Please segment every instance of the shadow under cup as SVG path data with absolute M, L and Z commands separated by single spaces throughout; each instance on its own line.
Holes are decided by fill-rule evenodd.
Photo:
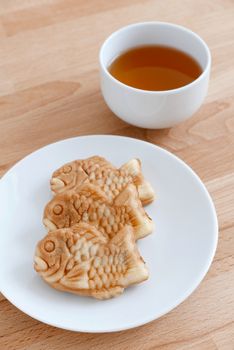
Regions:
M 117 31 L 108 37 L 101 47 L 99 59 L 100 63 L 101 87 L 104 99 L 111 110 L 121 119 L 129 123 L 140 127 L 149 128 L 164 128 L 173 126 L 191 117 L 198 109 L 201 105 L 207 93 L 209 80 L 211 61 L 210 51 L 206 44 L 199 36 L 188 29 L 174 24 L 159 22 L 148 22 L 142 23 L 132 24 Z M 142 90 L 131 87 L 122 83 L 116 79 L 109 73 L 108 68 L 111 62 L 123 52 L 135 47 L 146 45 L 163 45 L 178 49 L 190 55 L 198 62 L 202 69 L 201 75 L 195 80 L 189 84 L 176 89 L 163 91 L 154 91 Z

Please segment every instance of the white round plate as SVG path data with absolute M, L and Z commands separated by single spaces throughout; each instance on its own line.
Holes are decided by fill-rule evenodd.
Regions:
M 154 145 L 139 140 L 124 137 L 99 135 L 101 136 L 86 136 L 69 139 L 49 145 L 29 155 L 14 166 L 0 181 L 0 225 L 1 229 L 0 244 L 1 248 L 0 261 L 0 290 L 9 301 L 22 311 L 34 318 L 48 324 L 73 331 L 94 332 L 112 332 L 131 328 L 144 324 L 157 318 L 170 311 L 188 297 L 203 279 L 212 261 L 217 244 L 218 228 L 215 210 L 209 194 L 198 176 L 182 161 L 170 153 Z M 33 268 L 33 257 L 36 244 L 46 233 L 42 223 L 42 215 L 44 206 L 51 197 L 49 186 L 49 180 L 53 171 L 65 163 L 77 159 L 96 155 L 104 156 L 115 165 L 119 166 L 134 157 L 141 159 L 145 176 L 151 183 L 155 190 L 157 197 L 155 202 L 145 208 L 155 223 L 155 232 L 137 243 L 150 271 L 150 279 L 141 284 L 129 288 L 119 297 L 105 301 L 101 301 L 57 291 L 47 285 L 36 273 Z

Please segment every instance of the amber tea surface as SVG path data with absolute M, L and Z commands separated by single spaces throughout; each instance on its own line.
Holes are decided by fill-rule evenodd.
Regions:
M 154 45 L 148 45 L 134 48 L 124 52 L 113 61 L 108 68 L 111 75 L 121 82 L 132 87 L 145 90 L 158 91 L 169 90 L 178 88 L 188 84 L 195 80 L 202 73 L 202 69 L 196 60 L 187 54 L 179 50 L 170 47 Z

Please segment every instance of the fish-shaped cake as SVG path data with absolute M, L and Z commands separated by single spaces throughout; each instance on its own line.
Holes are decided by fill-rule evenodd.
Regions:
M 123 292 L 125 288 L 133 284 L 139 283 L 147 279 L 149 274 L 144 262 L 140 255 L 136 245 L 132 226 L 126 226 L 110 240 L 100 232 L 90 225 L 82 223 L 67 229 L 61 229 L 48 233 L 46 237 L 37 244 L 34 260 L 34 268 L 45 281 L 51 286 L 57 289 L 81 295 L 91 296 L 100 299 L 106 299 L 117 296 Z
M 105 235 L 111 238 L 126 225 L 132 225 L 134 230 L 136 239 L 142 238 L 152 232 L 153 228 L 153 223 L 146 213 L 138 196 L 136 188 L 133 184 L 128 185 L 114 200 L 112 204 L 109 203 L 102 191 L 99 191 L 96 186 L 83 184 L 83 186 L 73 191 L 68 191 L 64 193 L 56 195 L 46 206 L 44 212 L 43 222 L 47 229 L 52 231 L 57 229 L 70 227 L 79 222 L 85 222 L 94 226 Z
M 85 182 L 95 185 L 104 192 L 110 202 L 129 184 L 133 183 L 136 187 L 138 191 L 139 197 L 143 205 L 146 205 L 154 200 L 154 192 L 150 184 L 143 177 L 140 160 L 136 159 L 131 160 L 118 169 L 113 166 L 113 165 L 103 158 L 98 156 L 94 156 L 83 160 L 78 160 L 68 163 L 57 170 L 53 174 L 50 182 L 51 184 L 51 189 L 54 194 L 61 193 L 78 187 Z

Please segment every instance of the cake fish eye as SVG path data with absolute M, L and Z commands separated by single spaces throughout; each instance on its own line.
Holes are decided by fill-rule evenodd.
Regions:
M 53 209 L 53 213 L 56 215 L 58 215 L 62 214 L 63 210 L 63 206 L 60 204 L 56 204 Z
M 51 240 L 47 240 L 44 245 L 44 248 L 46 252 L 50 253 L 54 251 L 55 249 L 55 243 Z

